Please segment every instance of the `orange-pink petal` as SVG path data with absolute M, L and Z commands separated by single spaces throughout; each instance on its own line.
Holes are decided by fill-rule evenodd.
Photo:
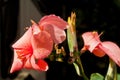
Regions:
M 22 69 L 28 57 L 29 58 L 32 54 L 33 49 L 32 51 L 31 39 L 30 41 L 32 35 L 32 31 L 31 26 L 25 33 L 17 42 L 12 45 L 12 46 L 14 49 L 14 58 L 12 66 L 10 71 L 11 73 L 18 70 Z
M 84 47 L 86 48 L 91 52 L 93 51 L 98 44 L 100 44 L 101 40 L 100 42 L 99 36 L 97 32 L 86 32 L 82 34 L 82 36 L 84 43 Z M 87 46 L 88 47 L 86 47 L 86 46 Z
M 34 36 L 31 38 L 31 42 L 33 49 L 33 56 L 34 54 L 35 58 L 40 59 L 42 59 L 46 57 L 51 53 L 53 46 L 53 41 L 49 33 L 45 31 L 39 31 L 37 30 L 36 32 L 36 28 L 39 28 L 37 26 L 35 27 L 33 27 L 33 33 L 36 33 L 32 35 Z
M 32 69 L 43 71 L 47 71 L 48 69 L 48 65 L 44 60 L 40 59 L 35 59 L 35 57 L 33 56 L 31 56 L 31 60 L 29 61 L 31 61 Z
M 14 57 L 11 69 L 10 68 L 10 73 L 12 73 L 19 70 L 23 68 L 23 62 L 19 59 L 18 58 L 16 51 L 14 49 Z
M 69 26 L 66 25 L 68 25 L 66 21 L 65 21 L 61 18 L 60 17 L 53 14 L 52 15 L 48 15 L 43 17 L 39 22 L 40 27 L 41 26 L 44 26 L 46 24 L 50 24 L 55 26 L 61 29 L 65 29 Z M 46 25 L 46 27 L 47 27 L 47 26 Z
M 37 61 L 37 64 L 39 67 L 41 71 L 47 71 L 48 69 L 48 65 L 44 60 L 40 59 Z
M 24 48 L 22 49 L 29 49 L 27 48 L 32 49 L 31 42 L 32 32 L 32 28 L 30 27 L 20 39 L 11 46 L 15 49 L 17 48 L 18 49 Z
M 66 38 L 66 34 L 64 30 L 61 29 L 54 25 L 48 24 L 46 24 L 44 25 L 48 27 L 44 27 L 44 30 L 48 32 L 51 36 L 54 42 L 54 43 L 58 44 L 63 42 Z
M 44 16 L 40 21 L 39 23 L 40 29 L 44 30 L 50 33 L 53 40 L 56 44 L 62 43 L 66 38 L 66 33 L 65 35 L 64 28 L 65 30 L 68 26 L 68 23 L 58 16 L 54 15 L 47 15 L 49 16 Z
M 115 43 L 108 41 L 102 42 L 102 45 L 99 46 L 101 50 L 102 50 L 116 63 L 119 67 L 120 65 L 120 49 Z
M 92 52 L 93 54 L 99 57 L 103 57 L 105 54 L 105 52 L 99 48 L 99 45 L 95 48 L 94 49 Z
M 48 65 L 44 60 L 40 59 L 34 59 L 36 58 L 32 55 L 31 57 L 27 59 L 26 63 L 24 64 L 24 68 L 28 69 L 32 69 L 42 71 L 47 71 L 48 69 Z

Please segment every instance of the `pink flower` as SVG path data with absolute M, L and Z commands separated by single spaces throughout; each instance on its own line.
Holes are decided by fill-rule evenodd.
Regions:
M 80 50 L 83 51 L 88 50 L 95 55 L 101 57 L 105 55 L 106 54 L 117 64 L 118 64 L 119 67 L 120 65 L 120 49 L 115 43 L 108 41 L 101 42 L 99 37 L 100 35 L 99 36 L 97 32 L 86 32 L 82 34 L 82 37 L 84 41 L 84 47 Z
M 52 35 L 53 36 L 51 36 L 54 41 L 56 44 L 61 43 L 66 39 L 66 35 L 64 29 L 68 28 L 68 23 L 64 21 L 62 21 L 64 20 L 59 17 L 54 15 L 49 15 L 51 16 L 46 16 L 41 19 L 39 23 L 39 25 L 42 27 L 39 27 L 45 30 Z
M 45 71 L 48 70 L 48 66 L 46 62 L 43 59 L 47 57 L 51 52 L 53 47 L 53 42 L 57 43 L 58 44 L 64 41 L 66 37 L 65 31 L 63 30 L 67 28 L 66 25 L 67 27 L 67 22 L 66 22 L 59 17 L 54 15 L 44 16 L 40 21 L 39 24 L 36 24 L 36 23 L 32 21 L 33 24 L 25 33 L 17 42 L 12 45 L 12 46 L 14 49 L 14 58 L 13 63 L 11 68 L 10 73 L 14 73 L 12 72 L 17 71 L 23 68 L 39 70 Z

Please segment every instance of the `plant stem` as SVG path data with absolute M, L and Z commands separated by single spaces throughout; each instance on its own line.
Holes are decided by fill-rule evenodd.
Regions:
M 79 66 L 80 72 L 82 75 L 84 79 L 85 80 L 89 80 L 87 76 L 85 75 L 84 71 L 81 60 L 79 56 L 78 55 L 75 61 L 75 63 Z
M 109 65 L 107 73 L 105 77 L 105 80 L 117 80 L 117 69 L 116 64 L 113 62 L 114 61 L 109 58 Z

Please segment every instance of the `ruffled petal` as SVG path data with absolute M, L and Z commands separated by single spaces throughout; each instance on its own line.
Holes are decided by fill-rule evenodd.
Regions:
M 98 44 L 100 44 L 101 40 L 100 42 L 99 36 L 97 32 L 86 32 L 82 34 L 82 36 L 84 43 L 84 47 L 88 46 L 87 47 L 90 52 L 92 52 Z
M 49 32 L 51 36 L 54 42 L 54 43 L 58 44 L 63 42 L 66 38 L 66 34 L 65 31 L 59 28 L 54 25 L 48 24 L 46 24 L 44 25 L 48 27 L 44 27 L 44 30 L 48 32 L 48 34 Z
M 116 63 L 119 67 L 120 65 L 120 49 L 115 43 L 108 41 L 106 41 L 102 43 L 103 44 L 99 46 L 101 50 L 102 50 Z
M 54 15 L 47 15 L 49 16 L 45 16 L 39 21 L 39 25 L 42 26 L 49 27 L 44 25 L 47 24 L 49 24 L 54 25 L 54 26 L 59 28 L 62 29 L 66 29 L 68 26 L 67 27 L 68 23 L 58 16 Z
M 37 27 L 38 26 L 34 27 L 33 28 L 33 33 L 35 33 L 32 38 L 31 43 L 32 41 L 33 52 L 33 56 L 34 54 L 35 58 L 40 59 L 47 57 L 51 52 L 53 47 L 53 41 L 49 33 L 45 31 L 39 31 L 38 33 L 38 30 L 36 34 L 35 30 L 36 31 L 35 27 L 36 29 Z
M 11 68 L 10 73 L 12 73 L 19 70 L 23 68 L 23 63 L 20 59 L 19 60 L 17 55 L 15 50 L 14 52 L 14 58 L 13 63 Z

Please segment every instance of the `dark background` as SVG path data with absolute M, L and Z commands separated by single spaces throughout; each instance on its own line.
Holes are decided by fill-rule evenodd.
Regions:
M 79 49 L 81 49 L 83 45 L 83 40 L 82 42 L 81 34 L 87 31 L 91 31 L 96 30 L 100 33 L 102 31 L 104 31 L 104 33 L 101 38 L 101 40 L 105 41 L 109 40 L 114 42 L 120 46 L 120 28 L 119 30 L 120 24 L 120 4 L 119 0 L 32 0 L 35 5 L 36 5 L 37 9 L 41 11 L 44 15 L 49 14 L 55 14 L 61 17 L 65 20 L 67 20 L 67 17 L 70 16 L 71 12 L 71 11 L 75 11 L 77 16 L 77 20 L 76 24 L 77 30 L 77 37 Z M 11 79 L 15 78 L 16 75 L 17 77 L 18 71 L 17 73 L 9 74 L 9 70 L 11 63 L 12 65 L 13 52 L 11 49 L 11 45 L 15 39 L 17 32 L 17 24 L 19 9 L 19 0 L 0 0 L 0 60 L 1 64 L 0 65 L 1 77 L 5 79 L 5 78 L 10 77 Z M 68 62 L 61 63 L 52 61 L 51 63 L 48 59 L 48 62 L 50 66 L 50 68 L 47 73 L 47 80 L 72 80 L 74 79 L 79 80 L 79 78 L 75 72 L 73 65 L 69 64 L 66 63 Z M 81 57 L 83 64 L 84 69 L 85 67 L 85 72 L 87 75 L 89 77 L 91 73 L 96 72 L 98 72 L 104 75 L 106 74 L 106 72 L 108 64 L 108 57 L 106 56 L 102 58 L 99 58 L 93 55 L 88 52 L 87 52 L 81 56 Z M 120 71 L 118 67 L 118 72 Z
M 19 3 L 18 3 L 19 1 L 17 0 L 0 0 L 0 63 L 1 61 L 0 68 L 0 73 L 1 73 L 0 77 L 5 78 L 10 77 L 9 72 L 10 71 L 8 71 L 12 62 L 13 52 L 11 49 L 11 45 L 14 40 L 16 36 L 17 28 L 17 21 L 18 13 L 19 9 L 18 11 Z

